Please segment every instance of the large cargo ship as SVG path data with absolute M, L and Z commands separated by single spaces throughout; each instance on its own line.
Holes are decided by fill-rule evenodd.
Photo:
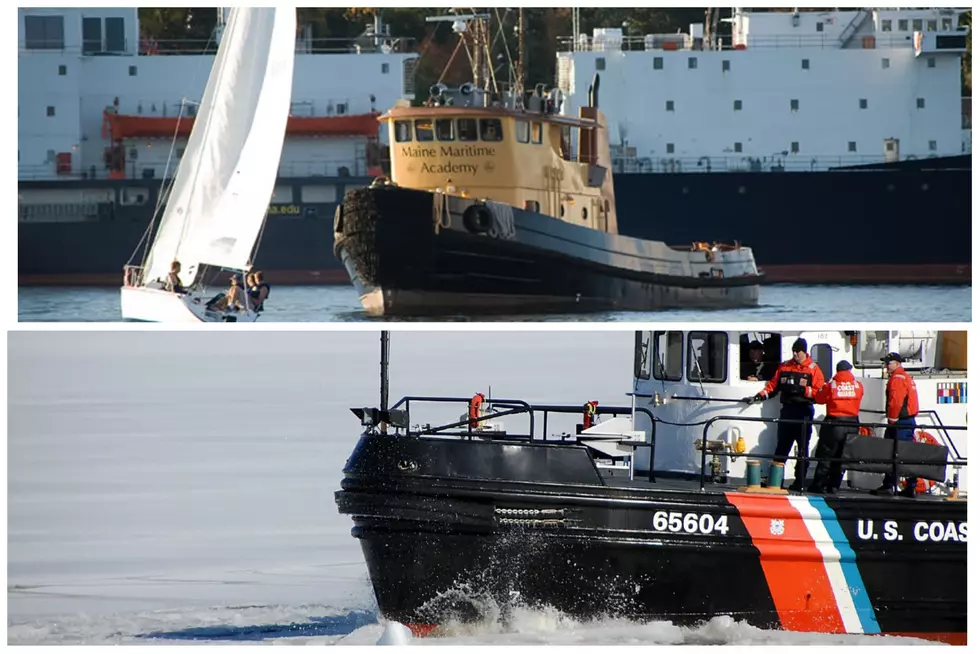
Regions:
M 680 245 L 699 240 L 748 243 L 769 282 L 971 283 L 970 101 L 960 96 L 960 63 L 967 37 L 954 9 L 765 12 L 736 9 L 729 18 L 712 11 L 685 34 L 631 36 L 609 27 L 581 36 L 576 21 L 557 58 L 562 113 L 574 116 L 587 102 L 587 85 L 597 71 L 602 75 L 621 234 Z M 179 158 L 221 34 L 221 17 L 212 40 L 190 49 L 186 43 L 158 43 L 142 36 L 136 9 L 19 9 L 19 192 L 18 271 L 20 284 L 117 284 L 124 264 L 139 263 L 146 234 Z M 316 40 L 302 26 L 298 34 L 292 112 L 280 172 L 255 263 L 278 283 L 347 283 L 346 273 L 333 252 L 333 212 L 347 191 L 367 185 L 387 167 L 387 137 L 378 129 L 377 113 L 400 100 L 415 100 L 416 46 L 377 20 L 356 40 Z

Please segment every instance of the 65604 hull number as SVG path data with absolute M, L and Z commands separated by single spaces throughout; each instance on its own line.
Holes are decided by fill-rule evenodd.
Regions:
M 710 534 L 727 534 L 729 530 L 727 515 L 719 515 L 677 512 L 658 511 L 654 513 L 652 525 L 654 531 L 665 533 Z

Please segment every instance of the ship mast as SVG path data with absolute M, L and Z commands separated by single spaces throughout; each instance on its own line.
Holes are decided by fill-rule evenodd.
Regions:
M 484 50 L 489 46 L 489 41 L 486 37 L 487 29 L 487 23 L 491 17 L 489 13 L 472 14 L 446 15 L 426 17 L 426 22 L 451 22 L 453 30 L 466 43 L 472 43 L 473 51 L 470 55 L 473 83 L 477 87 L 489 92 L 490 88 L 489 53 L 484 56 Z M 469 44 L 466 50 L 469 54 Z
M 516 74 L 516 80 L 515 97 L 519 98 L 523 105 L 524 94 L 525 54 L 525 37 L 524 10 L 523 6 L 519 8 L 518 21 L 518 58 Z

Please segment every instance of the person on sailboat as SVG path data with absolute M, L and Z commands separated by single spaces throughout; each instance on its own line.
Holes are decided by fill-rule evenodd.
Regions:
M 179 294 L 187 294 L 187 289 L 183 287 L 179 275 L 181 269 L 181 265 L 179 261 L 176 260 L 172 262 L 168 275 L 166 285 L 166 289 L 171 292 Z
M 270 285 L 264 281 L 264 276 L 262 271 L 255 271 L 249 275 L 249 284 L 248 293 L 251 306 L 256 313 L 261 312 L 263 308 L 264 302 L 268 296 L 271 289 Z
M 238 275 L 233 275 L 229 281 L 230 285 L 228 289 L 224 294 L 213 299 L 208 304 L 208 308 L 217 311 L 227 310 L 230 309 L 235 311 L 243 309 L 245 299 L 242 287 L 239 283 L 239 279 Z

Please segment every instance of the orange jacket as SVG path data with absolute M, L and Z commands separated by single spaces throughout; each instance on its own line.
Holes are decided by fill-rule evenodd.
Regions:
M 902 418 L 916 417 L 919 411 L 917 390 L 914 380 L 900 365 L 890 375 L 886 387 L 886 410 L 888 421 L 893 422 Z
M 831 381 L 823 386 L 817 393 L 815 397 L 816 404 L 827 404 L 827 415 L 832 417 L 853 416 L 858 416 L 864 392 L 863 385 L 853 375 L 850 371 L 838 371 Z
M 802 365 L 791 359 L 781 363 L 773 376 L 760 394 L 767 400 L 778 389 L 782 403 L 812 403 L 818 390 L 824 386 L 825 380 L 823 373 L 808 354 Z

